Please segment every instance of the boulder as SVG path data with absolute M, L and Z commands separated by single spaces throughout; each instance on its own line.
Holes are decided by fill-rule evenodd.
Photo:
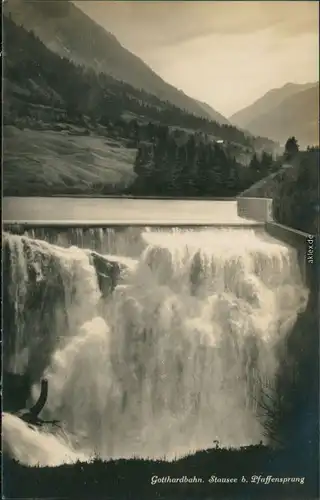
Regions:
M 124 265 L 114 260 L 110 260 L 106 257 L 93 251 L 90 253 L 92 260 L 92 262 L 95 268 L 97 276 L 99 286 L 103 297 L 106 297 L 110 295 L 121 280 L 122 271 L 126 268 Z

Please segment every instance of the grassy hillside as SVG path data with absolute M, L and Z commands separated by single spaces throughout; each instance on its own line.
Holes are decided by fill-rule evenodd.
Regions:
M 102 135 L 88 135 L 88 129 L 72 126 L 56 125 L 56 128 L 61 130 L 33 130 L 29 128 L 19 129 L 13 126 L 4 127 L 4 145 L 3 152 L 4 156 L 3 187 L 4 195 L 23 195 L 82 194 L 106 194 L 121 191 L 131 183 L 135 176 L 133 169 L 136 150 L 127 148 L 122 140 L 112 140 Z

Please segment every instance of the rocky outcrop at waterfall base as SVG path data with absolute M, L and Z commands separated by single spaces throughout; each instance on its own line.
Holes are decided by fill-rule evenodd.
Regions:
M 41 388 L 39 397 L 35 404 L 29 409 L 23 408 L 18 411 L 16 415 L 24 421 L 29 424 L 38 425 L 42 423 L 38 416 L 44 407 L 46 403 L 48 395 L 48 381 L 45 379 L 41 379 Z
M 40 394 L 36 402 L 29 408 L 27 408 L 27 401 L 31 396 L 31 384 L 29 374 L 14 374 L 4 371 L 3 376 L 3 383 L 4 393 L 2 411 L 8 414 L 14 415 L 24 422 L 33 429 L 45 425 L 57 425 L 61 422 L 57 420 L 43 420 L 39 416 L 46 404 L 48 396 L 48 383 L 47 379 L 42 379 L 40 385 Z M 5 449 L 6 454 L 10 456 L 10 440 L 7 440 L 4 432 Z

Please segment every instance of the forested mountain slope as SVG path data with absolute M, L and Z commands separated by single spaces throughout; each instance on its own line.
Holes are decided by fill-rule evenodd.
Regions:
M 109 33 L 85 14 L 71 2 L 67 0 L 55 2 L 19 0 L 9 0 L 5 7 L 5 12 L 10 15 L 15 22 L 31 32 L 31 29 L 49 49 L 58 54 L 86 67 L 94 69 L 97 73 L 104 73 L 116 79 L 127 83 L 134 87 L 145 91 L 190 113 L 225 124 L 229 123 L 227 119 L 207 105 L 202 105 L 162 79 L 139 58 L 123 47 L 113 35 Z

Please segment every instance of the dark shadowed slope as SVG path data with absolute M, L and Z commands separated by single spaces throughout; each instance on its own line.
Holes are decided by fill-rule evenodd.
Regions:
M 319 111 L 319 83 L 309 83 L 304 85 L 292 84 L 288 84 L 279 89 L 275 89 L 271 91 L 250 106 L 233 115 L 230 119 L 232 123 L 257 135 L 264 135 L 283 144 L 289 136 L 295 135 L 302 146 L 317 144 L 319 135 L 318 127 Z
M 168 84 L 154 72 L 139 58 L 124 48 L 113 35 L 109 33 L 87 16 L 71 2 L 67 1 L 59 2 L 32 2 L 25 0 L 9 0 L 6 6 L 6 13 L 10 13 L 15 22 L 34 32 L 51 50 L 78 63 L 94 69 L 99 72 L 103 72 L 115 78 L 156 96 L 162 100 L 168 101 L 176 106 L 196 115 L 222 123 L 229 123 L 226 119 L 209 106 L 204 106 L 174 87 Z

